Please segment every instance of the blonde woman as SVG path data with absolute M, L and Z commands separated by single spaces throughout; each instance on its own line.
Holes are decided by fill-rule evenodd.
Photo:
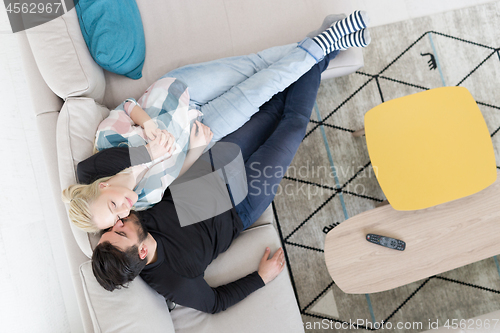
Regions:
M 165 131 L 161 131 L 154 140 L 144 146 L 134 147 L 118 147 L 106 150 L 106 154 L 98 153 L 84 161 L 86 167 L 77 167 L 78 179 L 87 184 L 78 184 L 72 185 L 63 191 L 63 201 L 69 204 L 69 215 L 73 223 L 78 227 L 88 232 L 96 232 L 112 226 L 120 219 L 127 216 L 138 199 L 138 195 L 134 190 L 154 162 L 171 152 L 173 145 L 172 135 Z M 208 127 L 196 121 L 192 129 L 190 139 L 190 149 L 182 173 L 199 157 L 212 138 L 212 133 Z M 124 164 L 120 173 L 116 174 L 117 161 L 128 160 L 129 164 Z M 93 179 L 94 171 L 88 165 L 98 167 L 100 178 Z M 106 169 L 113 170 L 109 173 Z

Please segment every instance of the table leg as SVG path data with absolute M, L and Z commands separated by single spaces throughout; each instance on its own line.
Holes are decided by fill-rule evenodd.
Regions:
M 365 135 L 365 129 L 363 128 L 361 129 L 360 129 L 352 133 L 353 137 L 360 137 L 364 135 Z
M 385 200 L 381 202 L 376 204 L 375 206 L 376 208 L 388 205 L 390 204 L 388 200 Z

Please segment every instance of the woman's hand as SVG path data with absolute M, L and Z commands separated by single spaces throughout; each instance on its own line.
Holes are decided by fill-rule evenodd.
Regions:
M 172 134 L 165 130 L 160 130 L 159 135 L 156 135 L 155 139 L 146 145 L 147 148 L 152 160 L 154 160 L 167 154 L 172 154 L 173 150 L 175 139 Z
M 190 136 L 190 140 L 189 149 L 208 146 L 213 137 L 213 134 L 208 126 L 207 126 L 196 120 L 192 127 Z
M 147 138 L 152 141 L 153 140 L 159 135 L 161 135 L 161 131 L 158 127 L 156 123 L 151 119 L 150 119 L 143 123 L 143 125 L 144 131 Z
M 273 256 L 269 259 L 270 252 L 270 248 L 267 247 L 259 265 L 258 273 L 266 285 L 280 274 L 284 267 L 285 260 L 284 259 L 284 253 L 282 248 L 279 248 Z

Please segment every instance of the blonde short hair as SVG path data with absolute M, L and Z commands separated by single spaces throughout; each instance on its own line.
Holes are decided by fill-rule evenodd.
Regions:
M 92 232 L 94 233 L 100 231 L 92 219 L 92 215 L 90 210 L 90 206 L 92 203 L 100 194 L 99 184 L 107 181 L 112 177 L 104 177 L 95 181 L 91 184 L 75 184 L 70 186 L 62 192 L 62 198 L 63 202 L 69 205 L 68 214 L 71 221 L 75 226 L 87 232 Z

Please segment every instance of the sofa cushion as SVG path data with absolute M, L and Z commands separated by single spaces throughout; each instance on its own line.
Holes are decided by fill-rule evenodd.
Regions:
M 94 332 L 121 333 L 135 333 L 140 332 L 157 333 L 175 333 L 174 328 L 165 299 L 146 284 L 141 278 L 137 278 L 128 285 L 128 288 L 122 288 L 110 292 L 101 287 L 95 278 L 93 274 L 90 261 L 83 263 L 80 267 L 80 274 L 87 302 L 94 325 Z
M 126 76 L 133 79 L 138 79 L 142 77 L 142 69 L 145 57 L 145 38 L 140 14 L 135 0 L 80 0 L 75 7 L 77 12 L 81 30 L 86 43 L 91 54 L 96 63 L 108 71 Z
M 222 312 L 215 314 L 209 314 L 178 305 L 171 313 L 172 318 L 177 333 L 210 333 L 214 332 L 223 333 L 283 332 L 292 333 L 304 332 L 301 316 L 286 267 L 284 271 L 273 281 L 248 296 L 242 301 Z M 214 287 L 231 282 L 256 270 L 267 246 L 271 248 L 273 254 L 281 245 L 275 229 L 272 225 L 266 224 L 246 230 L 232 243 L 228 251 L 221 254 L 209 266 L 205 272 L 205 278 L 208 284 Z
M 96 103 L 93 99 L 87 98 L 68 98 L 61 109 L 57 125 L 57 148 L 58 164 L 61 188 L 64 189 L 77 182 L 76 171 L 76 167 L 78 163 L 92 155 L 95 135 L 97 128 L 101 121 L 109 115 L 108 109 Z M 97 235 L 89 234 L 75 227 L 71 224 L 72 231 L 79 246 L 84 253 L 91 258 L 92 251 L 91 242 L 95 242 Z
M 53 92 L 63 99 L 81 96 L 94 98 L 97 102 L 102 102 L 104 96 L 105 84 L 103 70 L 94 61 L 90 55 L 80 30 L 75 10 L 71 10 L 65 14 L 42 25 L 26 30 L 26 34 L 35 60 L 42 77 Z

